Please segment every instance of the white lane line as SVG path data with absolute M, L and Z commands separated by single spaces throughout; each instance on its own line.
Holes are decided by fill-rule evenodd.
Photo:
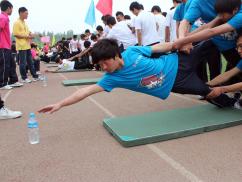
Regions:
M 193 182 L 202 182 L 202 180 L 200 179 L 192 173 L 189 171 L 179 163 L 175 161 L 175 160 L 170 157 L 164 152 L 160 149 L 154 145 L 152 144 L 147 145 L 148 148 L 155 153 L 161 158 L 168 163 L 176 170 L 190 181 Z
M 2 98 L 3 101 L 6 101 L 9 96 L 13 90 L 9 90 Z
M 204 182 L 201 180 L 195 175 L 191 172 L 189 171 L 183 166 L 179 163 L 177 162 L 160 149 L 153 144 L 150 144 L 145 146 L 160 157 L 158 158 L 160 158 L 165 161 L 172 167 L 177 171 L 183 176 L 187 178 L 189 181 L 194 182 Z M 115 115 L 101 104 L 99 103 L 94 99 L 90 97 L 89 98 L 90 102 L 91 101 L 105 113 L 110 117 L 115 117 Z M 61 73 L 60 74 L 65 80 L 69 79 Z M 76 86 L 74 87 L 78 90 L 79 88 Z

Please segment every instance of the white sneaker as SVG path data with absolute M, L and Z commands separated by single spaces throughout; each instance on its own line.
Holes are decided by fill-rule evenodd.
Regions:
M 40 75 L 38 78 L 33 78 L 33 80 L 32 78 L 33 82 L 39 81 L 43 81 L 43 79 Z
M 23 83 L 31 83 L 32 81 L 30 79 L 26 78 L 27 79 L 20 81 Z
M 13 88 L 14 87 L 9 86 L 11 85 L 7 85 L 0 88 L 0 89 L 5 90 L 9 90 Z
M 39 71 L 36 72 L 37 75 L 41 75 L 41 72 Z
M 23 86 L 23 83 L 17 82 L 14 83 L 9 85 L 9 86 L 14 87 L 19 87 Z
M 239 100 L 234 104 L 234 108 L 241 110 L 242 110 L 242 107 L 240 103 L 240 100 Z
M 18 111 L 12 111 L 6 108 L 7 107 L 2 107 L 0 110 L 0 119 L 12 119 L 17 118 L 22 116 L 22 112 Z

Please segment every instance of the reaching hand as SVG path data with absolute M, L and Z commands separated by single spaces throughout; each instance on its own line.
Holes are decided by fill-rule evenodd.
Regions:
M 211 99 L 219 96 L 223 93 L 224 93 L 222 88 L 220 87 L 215 87 L 213 88 L 212 89 L 212 90 L 207 96 L 208 99 Z
M 42 108 L 37 112 L 41 113 L 50 113 L 51 114 L 57 111 L 61 108 L 60 104 L 52 104 L 54 105 L 49 105 Z
M 191 44 L 187 44 L 183 46 L 179 49 L 180 51 L 186 53 L 186 54 L 190 54 L 191 50 L 193 49 L 193 45 L 190 43 Z

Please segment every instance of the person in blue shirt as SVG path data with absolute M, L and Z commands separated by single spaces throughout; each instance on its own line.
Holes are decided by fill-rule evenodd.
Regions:
M 219 75 L 221 72 L 221 60 L 220 53 L 216 47 L 214 47 L 213 50 L 214 50 L 211 54 L 206 57 L 207 61 L 205 62 L 200 63 L 200 64 L 197 71 L 198 75 L 203 81 L 207 81 L 209 80 L 208 78 L 207 69 L 209 69 L 210 77 L 210 79 L 212 79 Z M 183 0 L 182 3 L 177 6 L 173 19 L 176 20 L 177 35 L 179 35 L 179 29 L 180 23 L 184 18 L 186 12 L 186 8 L 190 5 L 186 6 L 187 3 L 191 3 L 191 1 L 187 2 L 187 0 Z M 195 30 L 200 27 L 196 25 L 197 23 L 203 21 L 200 17 L 198 21 L 197 19 L 193 24 L 190 31 L 193 31 Z M 196 42 L 192 44 L 195 45 L 199 42 Z M 207 66 L 208 63 L 208 68 Z
M 223 86 L 218 86 L 224 83 L 233 77 L 239 74 L 240 73 L 242 73 L 242 60 L 240 60 L 240 61 L 237 65 L 237 66 L 230 70 L 220 75 L 214 79 L 208 82 L 208 85 L 212 87 L 212 91 L 208 96 L 208 98 L 213 98 L 218 96 L 222 94 L 223 93 L 231 92 L 242 91 L 242 82 L 240 82 L 235 84 Z M 237 41 L 237 50 L 241 58 L 242 58 L 242 32 L 240 32 L 239 35 L 239 37 Z
M 174 92 L 184 94 L 196 94 L 206 96 L 212 91 L 202 80 L 197 77 L 196 70 L 197 64 L 209 53 L 211 49 L 207 49 L 211 42 L 205 42 L 196 46 L 190 55 L 182 53 L 173 53 L 161 55 L 159 58 L 152 58 L 152 53 L 165 53 L 173 50 L 173 43 L 163 43 L 152 46 L 143 46 L 145 47 L 137 46 L 129 47 L 126 51 L 121 54 L 116 40 L 110 39 L 102 39 L 94 45 L 91 53 L 93 62 L 95 64 L 99 64 L 106 73 L 97 84 L 96 84 L 80 89 L 66 99 L 51 105 L 46 106 L 39 110 L 39 112 L 46 112 L 53 113 L 61 108 L 78 102 L 91 95 L 104 91 L 110 92 L 115 88 L 123 88 L 157 97 L 161 99 L 165 99 L 169 96 L 171 91 Z M 229 97 L 222 93 L 221 95 L 208 101 L 220 107 L 233 107 L 237 100 Z
M 236 50 L 236 45 L 237 31 L 242 28 L 242 17 L 241 0 L 188 0 L 185 9 L 187 9 L 183 20 L 179 28 L 179 38 L 190 37 L 187 39 L 183 39 L 179 41 L 183 46 L 178 46 L 182 51 L 189 52 L 192 46 L 187 43 L 185 47 L 184 44 L 185 43 L 197 42 L 211 38 L 214 43 L 218 48 L 228 62 L 227 70 L 233 68 L 239 61 L 241 59 Z M 192 23 L 200 17 L 207 23 L 196 30 L 188 34 Z

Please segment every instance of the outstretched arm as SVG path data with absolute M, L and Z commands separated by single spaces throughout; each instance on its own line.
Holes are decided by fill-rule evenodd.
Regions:
M 173 43 L 171 42 L 167 42 L 165 43 L 161 43 L 154 45 L 150 48 L 152 48 L 152 53 L 162 53 L 169 52 L 173 50 Z
M 179 49 L 184 45 L 189 43 L 198 42 L 204 40 L 206 40 L 214 36 L 229 32 L 234 30 L 234 28 L 228 24 L 227 23 L 216 27 L 203 30 L 197 33 L 195 33 L 186 37 L 176 40 L 175 43 L 174 42 L 176 48 Z
M 95 85 L 87 86 L 89 87 L 82 88 L 77 91 L 70 96 L 55 104 L 49 105 L 42 108 L 37 112 L 42 113 L 47 113 L 45 112 L 51 113 L 55 112 L 62 108 L 62 107 L 74 104 L 86 98 L 87 97 L 96 93 L 104 91 L 104 89 L 96 84 Z
M 212 90 L 209 94 L 208 96 L 207 94 L 207 98 L 211 99 L 217 97 L 223 93 L 232 92 L 238 91 L 242 91 L 242 82 L 240 82 L 232 85 L 217 87 L 212 88 Z
M 208 82 L 208 85 L 211 86 L 216 86 L 221 84 L 227 81 L 234 76 L 241 72 L 240 69 L 239 69 L 236 67 L 224 73 L 219 75 L 212 80 Z

